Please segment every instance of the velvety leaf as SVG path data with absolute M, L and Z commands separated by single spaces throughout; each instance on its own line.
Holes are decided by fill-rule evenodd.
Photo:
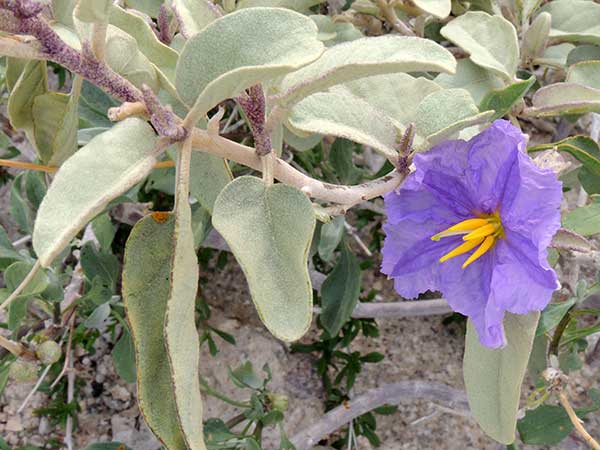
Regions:
M 519 48 L 516 30 L 512 24 L 501 16 L 492 16 L 484 12 L 474 12 L 470 11 L 449 22 L 446 26 L 441 29 L 441 34 L 470 54 L 470 58 L 475 64 L 492 71 L 510 83 L 514 79 L 519 61 Z
M 535 312 L 527 315 L 515 315 L 507 313 L 504 319 L 504 325 L 507 344 L 503 349 L 490 349 L 481 345 L 471 320 L 468 321 L 463 370 L 467 395 L 472 414 L 483 430 L 492 438 L 504 444 L 509 444 L 514 441 L 521 386 L 529 358 L 540 313 Z
M 533 63 L 539 65 L 544 65 L 557 68 L 559 69 L 563 69 L 567 63 L 568 54 L 576 47 L 572 44 L 568 43 L 561 43 L 563 44 L 554 45 L 546 48 L 546 49 L 542 55 L 534 60 Z
M 122 336 L 115 345 L 112 352 L 113 363 L 116 371 L 119 376 L 129 383 L 136 383 L 136 373 L 135 350 L 133 341 L 128 329 L 124 329 Z
M 419 134 L 426 137 L 427 143 L 416 148 L 423 150 L 448 138 L 464 128 L 489 121 L 495 112 L 491 111 L 480 112 L 467 90 L 460 89 L 446 89 L 431 93 L 419 104 L 415 116 L 415 124 Z
M 331 17 L 324 15 L 311 15 L 310 17 L 316 24 L 318 28 L 318 39 L 320 40 L 328 47 L 344 42 L 355 40 L 364 37 L 361 31 L 352 24 L 351 23 L 339 22 L 334 21 Z
M 164 2 L 164 0 L 125 0 L 124 2 L 126 7 L 134 9 L 142 12 L 148 15 L 148 16 L 156 18 L 158 15 L 161 6 Z
M 112 3 L 111 0 L 78 0 L 74 13 L 75 16 L 78 20 L 89 23 L 107 23 L 110 8 Z
M 39 155 L 42 162 L 50 165 L 59 166 L 73 154 L 77 151 L 78 103 L 79 97 L 54 92 L 50 92 L 35 97 L 32 110 L 34 133 Z
M 398 153 L 395 149 L 399 135 L 399 130 L 391 120 L 364 100 L 353 95 L 342 87 L 337 86 L 328 92 L 316 93 L 296 104 L 288 119 L 288 124 L 294 132 L 301 133 L 329 135 L 349 139 L 355 142 L 370 146 L 387 157 L 393 158 Z
M 166 76 L 170 83 L 174 83 L 175 75 L 175 69 L 178 58 L 177 52 L 161 42 L 156 35 L 150 26 L 143 18 L 138 15 L 128 12 L 116 5 L 111 6 L 109 19 L 110 23 L 135 38 L 140 52 L 159 70 Z M 195 2 L 199 4 L 204 2 Z
M 600 47 L 595 45 L 579 45 L 571 50 L 568 55 L 566 63 L 567 67 L 577 63 L 587 61 L 596 61 L 600 60 Z
M 353 161 L 353 157 L 355 150 L 358 146 L 351 141 L 343 139 L 337 139 L 331 146 L 329 153 L 329 161 L 335 171 L 335 174 L 341 183 L 349 185 L 357 184 L 362 179 L 363 175 L 362 171 L 355 166 Z
M 283 140 L 284 138 L 285 143 L 297 151 L 302 152 L 309 150 L 313 148 L 321 142 L 323 136 L 316 134 L 305 136 L 299 136 L 291 131 L 286 127 L 284 127 Z
M 123 272 L 123 296 L 136 352 L 138 401 L 146 422 L 155 435 L 170 449 L 179 450 L 188 450 L 180 430 L 177 416 L 173 383 L 163 331 L 168 297 L 169 299 L 173 243 L 174 217 L 170 214 L 166 220 L 161 216 L 156 219 L 152 216 L 144 217 L 132 230 L 126 245 Z
M 152 169 L 157 160 L 153 150 L 158 139 L 150 125 L 142 119 L 130 118 L 117 124 L 110 130 L 96 137 L 65 162 L 54 179 L 39 209 L 33 234 L 33 246 L 42 266 L 47 267 L 84 225 L 105 208 L 110 201 L 122 194 L 144 178 Z
M 487 94 L 480 104 L 480 110 L 483 111 L 494 110 L 495 113 L 490 120 L 494 120 L 502 117 L 509 113 L 514 104 L 523 98 L 524 96 L 535 82 L 536 80 L 535 76 L 531 76 L 528 80 L 519 81 L 499 90 L 495 90 Z
M 536 91 L 532 99 L 532 103 L 533 107 L 526 110 L 529 115 L 542 116 L 550 116 L 560 114 L 582 114 L 588 112 L 600 112 L 600 89 L 596 89 L 572 83 L 561 82 L 546 86 Z
M 196 301 L 199 279 L 199 268 L 195 251 L 191 209 L 188 198 L 189 192 L 189 162 L 184 162 L 187 157 L 185 146 L 180 149 L 182 161 L 177 183 L 174 227 L 172 245 L 172 262 L 170 274 L 170 283 L 164 327 L 165 345 L 168 353 L 173 383 L 177 416 L 185 441 L 190 450 L 206 450 L 202 426 L 203 410 L 199 378 L 200 338 L 195 321 Z
M 202 152 L 194 151 L 192 155 L 191 164 L 190 191 L 191 195 L 199 201 L 201 205 L 205 208 L 212 214 L 214 203 L 218 195 L 232 179 L 232 174 L 226 161 L 221 158 L 211 154 Z
M 323 44 L 316 39 L 317 31 L 314 22 L 304 16 L 289 10 L 274 8 L 248 8 L 227 15 L 213 22 L 186 42 L 177 66 L 176 87 L 181 98 L 188 106 L 195 105 L 194 110 L 201 116 L 224 99 L 234 97 L 250 86 L 280 76 L 304 66 L 319 57 L 323 50 Z
M 526 444 L 537 445 L 556 445 L 569 435 L 573 429 L 573 425 L 567 413 L 561 406 L 549 405 L 543 405 L 533 410 L 526 411 L 525 417 L 518 422 L 518 429 L 521 440 Z
M 590 87 L 596 89 L 600 89 L 600 61 L 584 61 L 571 65 L 567 74 L 566 81 L 570 83 L 574 83 Z
M 480 104 L 484 97 L 494 90 L 498 90 L 503 88 L 504 84 L 500 78 L 492 72 L 476 65 L 469 59 L 462 59 L 458 61 L 456 74 L 452 75 L 442 73 L 435 78 L 436 83 L 444 88 L 461 88 L 469 91 L 476 104 Z
M 329 261 L 332 257 L 336 249 L 341 241 L 344 234 L 345 216 L 335 216 L 330 222 L 326 223 L 321 226 L 318 250 L 319 256 L 325 261 Z
M 543 12 L 538 15 L 524 34 L 522 46 L 523 55 L 522 56 L 524 61 L 532 61 L 537 57 L 541 56 L 546 46 L 551 25 L 551 16 L 548 12 Z
M 48 89 L 47 82 L 46 61 L 29 61 L 24 67 L 12 90 L 8 100 L 7 110 L 10 121 L 14 128 L 25 130 L 31 142 L 35 144 L 33 129 L 33 103 L 35 98 L 39 95 L 46 93 Z
M 115 236 L 116 231 L 116 227 L 114 226 L 108 213 L 104 213 L 96 217 L 91 223 L 94 234 L 100 245 L 100 248 L 105 251 L 110 251 L 113 240 Z
M 213 211 L 213 225 L 226 240 L 245 273 L 255 305 L 262 321 L 275 336 L 286 341 L 298 340 L 310 326 L 312 312 L 312 290 L 307 267 L 307 257 L 315 225 L 315 217 L 311 203 L 305 195 L 295 188 L 280 184 L 267 187 L 260 179 L 252 177 L 240 177 L 229 184 L 218 197 Z
M 53 17 L 59 22 L 65 25 L 73 27 L 73 13 L 77 0 L 52 0 L 52 7 Z
M 281 88 L 282 92 L 291 91 L 285 94 L 284 102 L 292 103 L 319 91 L 323 91 L 333 86 L 369 76 L 398 72 L 411 72 L 428 71 L 454 73 L 456 66 L 456 62 L 453 56 L 444 48 L 432 41 L 419 38 L 387 35 L 385 36 L 364 38 L 340 44 L 330 48 L 315 62 L 285 77 L 282 82 Z
M 349 320 L 358 302 L 361 288 L 361 274 L 358 260 L 345 243 L 343 243 L 340 259 L 332 271 L 325 280 L 321 288 L 321 298 L 322 308 L 320 318 L 321 323 L 331 336 L 336 336 L 347 320 Z
M 325 0 L 241 0 L 236 5 L 237 9 L 253 7 L 272 7 L 292 9 L 302 13 L 309 12 L 309 9 L 314 6 L 325 2 Z
M 584 236 L 591 236 L 600 233 L 600 203 L 594 203 L 590 205 L 578 208 L 564 215 L 562 222 L 564 227 L 572 230 Z
M 551 247 L 556 248 L 562 249 L 575 250 L 581 252 L 586 252 L 592 250 L 592 243 L 588 240 L 582 236 L 570 230 L 564 228 L 560 228 L 554 236 L 552 240 Z
M 450 14 L 451 8 L 451 0 L 414 0 L 414 4 L 419 8 L 435 17 L 442 19 L 446 18 Z
M 186 37 L 191 37 L 201 31 L 206 26 L 215 20 L 219 17 L 214 7 L 211 7 L 208 2 L 195 0 L 173 0 L 173 6 L 180 18 L 181 23 L 183 26 L 182 32 Z
M 546 4 L 541 10 L 551 13 L 552 19 L 552 27 L 550 31 L 550 37 L 573 42 L 584 42 L 597 45 L 600 45 L 600 5 L 594 2 L 590 2 L 585 0 L 556 0 Z

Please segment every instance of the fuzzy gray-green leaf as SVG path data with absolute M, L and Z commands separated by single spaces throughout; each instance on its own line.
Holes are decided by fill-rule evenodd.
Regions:
M 311 203 L 303 193 L 289 186 L 278 184 L 268 187 L 258 178 L 246 176 L 236 179 L 223 190 L 217 199 L 213 214 L 213 224 L 226 240 L 245 273 L 252 297 L 261 319 L 272 334 L 285 341 L 297 340 L 305 333 L 310 325 L 312 313 L 312 290 L 307 267 L 307 257 L 315 225 L 315 217 Z
M 148 123 L 138 118 L 130 118 L 118 124 L 108 131 L 97 136 L 65 162 L 56 176 L 39 208 L 33 234 L 33 246 L 42 266 L 48 266 L 57 254 L 65 247 L 84 225 L 105 208 L 109 202 L 143 179 L 152 169 L 156 161 L 153 151 L 158 138 Z
M 505 333 L 507 344 L 503 349 L 491 349 L 480 344 L 477 333 L 471 320 L 468 321 L 463 371 L 468 400 L 472 414 L 483 430 L 492 438 L 504 444 L 509 444 L 514 441 L 521 386 L 531 351 L 540 312 L 533 312 L 526 315 L 515 315 L 507 313 L 504 320 Z

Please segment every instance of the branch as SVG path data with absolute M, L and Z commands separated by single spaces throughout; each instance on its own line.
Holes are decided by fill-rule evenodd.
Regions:
M 432 300 L 403 301 L 380 303 L 359 303 L 352 314 L 352 318 L 392 318 L 440 315 L 451 313 L 452 310 L 445 299 L 436 299 Z
M 561 390 L 558 394 L 559 399 L 561 404 L 566 411 L 568 415 L 578 434 L 585 440 L 587 444 L 595 450 L 600 450 L 600 445 L 587 431 L 583 426 L 581 421 L 572 407 L 565 392 Z
M 273 172 L 274 178 L 286 184 L 296 187 L 311 197 L 330 202 L 341 204 L 349 208 L 354 205 L 373 198 L 378 197 L 397 188 L 406 176 L 394 170 L 387 175 L 369 182 L 353 186 L 334 185 L 314 179 L 300 172 L 278 157 L 274 162 Z M 198 129 L 193 129 L 193 144 L 194 150 L 210 153 L 246 166 L 258 171 L 262 171 L 262 161 L 253 148 L 231 141 L 220 136 L 211 135 L 206 131 Z
M 415 36 L 415 34 L 410 27 L 400 20 L 395 11 L 393 7 L 389 4 L 387 0 L 377 0 L 377 5 L 385 19 L 390 23 L 397 32 L 403 35 L 410 36 Z
M 332 410 L 316 420 L 312 425 L 296 434 L 290 439 L 297 450 L 309 450 L 321 440 L 352 420 L 374 409 L 387 404 L 395 405 L 406 400 L 425 400 L 433 402 L 440 402 L 462 414 L 469 415 L 469 410 L 465 394 L 461 391 L 440 383 L 420 381 L 401 381 L 370 390 Z

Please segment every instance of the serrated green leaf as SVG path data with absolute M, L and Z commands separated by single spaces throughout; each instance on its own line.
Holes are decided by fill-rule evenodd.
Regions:
M 333 86 L 369 76 L 399 72 L 413 72 L 428 71 L 454 73 L 456 66 L 456 62 L 453 56 L 444 48 L 432 41 L 420 38 L 388 35 L 378 37 L 364 38 L 340 44 L 330 48 L 315 62 L 285 77 L 280 87 L 282 92 L 289 91 L 284 96 L 284 103 L 293 103 L 316 92 L 323 91 Z
M 519 61 L 519 48 L 516 30 L 512 24 L 501 16 L 492 16 L 483 12 L 471 12 L 471 11 L 449 22 L 446 26 L 441 29 L 441 34 L 470 54 L 470 58 L 475 64 L 492 71 L 510 83 L 515 76 Z
M 194 105 L 194 110 L 201 117 L 210 109 L 225 99 L 234 97 L 250 86 L 280 76 L 297 69 L 311 62 L 320 56 L 323 50 L 323 45 L 317 38 L 317 27 L 309 18 L 289 10 L 274 8 L 248 8 L 227 15 L 213 22 L 186 42 L 177 66 L 176 84 L 181 100 L 189 106 Z
M 180 28 L 183 24 L 183 29 L 181 30 L 186 37 L 191 37 L 198 33 L 206 26 L 218 18 L 219 16 L 216 12 L 214 7 L 211 7 L 208 2 L 193 0 L 173 0 L 173 7 L 176 11 L 181 21 Z
M 258 178 L 245 176 L 234 180 L 222 191 L 216 201 L 213 216 L 213 225 L 226 240 L 245 273 L 255 305 L 263 322 L 276 337 L 286 341 L 298 340 L 310 326 L 312 312 L 312 291 L 307 266 L 307 257 L 315 225 L 315 217 L 311 203 L 303 193 L 289 186 L 278 184 L 268 187 Z
M 519 81 L 499 90 L 495 90 L 486 95 L 480 104 L 480 110 L 483 111 L 494 110 L 495 114 L 490 119 L 491 121 L 502 117 L 509 113 L 514 104 L 523 98 L 524 96 L 535 82 L 536 80 L 535 76 L 531 76 L 528 80 Z
M 537 311 L 526 315 L 515 315 L 507 313 L 504 319 L 504 326 L 507 343 L 503 349 L 491 349 L 480 344 L 477 333 L 471 320 L 468 321 L 463 370 L 466 390 L 471 412 L 483 430 L 492 438 L 504 444 L 509 444 L 514 441 L 521 386 L 531 351 L 539 316 Z
M 143 120 L 136 118 L 129 118 L 117 124 L 110 130 L 94 138 L 64 163 L 50 187 L 39 209 L 33 234 L 33 246 L 42 266 L 47 267 L 84 225 L 99 213 L 114 199 L 125 192 L 145 177 L 152 169 L 156 161 L 154 148 L 158 139 L 151 126 Z
M 446 18 L 450 14 L 451 8 L 451 0 L 414 0 L 414 4 L 419 8 L 437 18 L 442 19 Z
M 361 288 L 361 274 L 358 260 L 345 243 L 343 242 L 340 259 L 332 271 L 325 280 L 321 288 L 321 298 L 322 308 L 320 318 L 321 323 L 331 336 L 336 336 L 347 320 L 349 320 L 358 302 Z
M 163 333 L 167 302 L 169 296 L 173 245 L 174 217 L 170 214 L 167 219 L 158 221 L 149 215 L 137 223 L 131 232 L 125 250 L 123 273 L 123 296 L 136 352 L 138 401 L 146 422 L 155 435 L 171 450 L 187 450 L 177 418 L 174 390 Z
M 575 210 L 568 213 L 563 217 L 562 222 L 564 227 L 572 230 L 584 236 L 591 236 L 600 233 L 600 203 L 593 203 L 593 204 L 575 209 Z
M 77 151 L 78 97 L 54 92 L 50 92 L 35 97 L 32 108 L 33 128 L 39 156 L 42 162 L 49 165 L 59 166 Z
M 594 2 L 583 0 L 556 0 L 546 4 L 541 10 L 551 13 L 552 19 L 552 27 L 550 31 L 550 37 L 573 42 L 583 42 L 600 45 L 600 5 Z

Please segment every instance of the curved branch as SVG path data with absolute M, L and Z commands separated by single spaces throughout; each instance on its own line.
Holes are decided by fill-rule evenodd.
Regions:
M 352 315 L 353 318 L 392 318 L 440 315 L 451 313 L 452 310 L 445 299 L 435 299 L 433 300 L 403 301 L 380 303 L 358 303 Z
M 284 183 L 298 188 L 311 197 L 340 204 L 349 207 L 367 200 L 378 197 L 397 188 L 406 176 L 394 170 L 390 174 L 370 182 L 352 186 L 345 186 L 326 183 L 312 178 L 300 172 L 284 161 L 278 158 L 274 162 L 274 177 Z M 237 162 L 258 171 L 262 171 L 262 165 L 260 157 L 256 153 L 253 148 L 234 142 L 217 135 L 213 135 L 206 131 L 198 129 L 193 129 L 193 145 L 195 150 L 206 152 Z
M 425 400 L 443 404 L 448 407 L 463 415 L 470 415 L 466 397 L 464 392 L 440 383 L 421 381 L 402 381 L 385 385 L 381 387 L 369 390 L 352 400 L 330 411 L 315 421 L 312 425 L 293 436 L 291 440 L 297 450 L 309 450 L 321 440 L 349 422 L 353 419 L 374 409 L 387 404 L 395 405 L 407 400 Z

